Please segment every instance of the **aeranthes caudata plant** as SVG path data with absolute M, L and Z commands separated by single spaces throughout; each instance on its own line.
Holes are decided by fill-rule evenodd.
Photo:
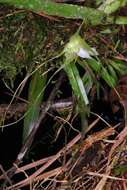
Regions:
M 75 34 L 71 37 L 69 41 L 66 45 L 63 52 L 64 52 L 64 69 L 67 74 L 68 77 L 73 90 L 73 92 L 76 98 L 77 98 L 78 106 L 78 112 L 80 113 L 81 119 L 81 123 L 82 129 L 84 132 L 87 127 L 87 118 L 89 111 L 88 107 L 89 103 L 86 90 L 82 79 L 76 66 L 76 62 L 77 62 L 79 57 L 82 59 L 92 59 L 92 56 L 97 56 L 98 54 L 95 49 L 90 47 L 80 36 L 77 32 L 76 34 Z
M 97 80 L 93 80 L 92 79 L 90 72 L 88 71 L 86 67 L 85 68 L 85 73 L 83 77 L 81 77 L 78 69 L 76 65 L 78 63 L 82 66 L 83 66 L 87 65 L 91 70 L 96 79 L 96 76 L 98 76 L 104 80 L 108 85 L 109 87 L 113 88 L 117 85 L 118 79 L 119 76 L 127 73 L 127 67 L 124 63 L 120 61 L 120 62 L 113 60 L 109 60 L 108 64 L 107 65 L 103 64 L 99 58 L 99 55 L 95 48 L 90 47 L 81 36 L 77 32 L 71 37 L 69 41 L 65 46 L 63 53 L 64 53 L 64 59 L 63 63 L 64 65 L 64 69 L 68 77 L 74 94 L 77 99 L 78 105 L 78 109 L 77 109 L 81 117 L 81 122 L 83 131 L 84 130 L 86 130 L 87 126 L 87 117 L 89 113 L 89 103 L 88 94 L 93 84 L 96 84 L 97 88 L 97 93 L 98 91 L 98 86 L 99 84 Z
M 101 78 L 107 83 L 109 87 L 114 88 L 117 84 L 120 75 L 123 75 L 127 73 L 127 67 L 122 61 L 110 60 L 107 59 L 107 65 L 103 64 L 99 58 L 99 55 L 95 48 L 90 47 L 80 35 L 77 31 L 70 39 L 68 43 L 65 46 L 63 50 L 57 57 L 58 57 L 62 56 L 62 60 L 63 59 L 61 68 L 59 70 L 62 68 L 64 69 L 67 75 L 72 88 L 73 93 L 76 98 L 77 102 L 77 105 L 76 110 L 79 114 L 81 118 L 81 123 L 82 133 L 84 137 L 84 135 L 88 125 L 87 123 L 87 119 L 89 114 L 89 103 L 88 94 L 94 83 L 96 85 L 97 89 L 97 94 L 99 94 L 99 87 L 100 85 L 96 77 L 97 76 Z M 28 108 L 28 112 L 26 115 L 24 122 L 24 134 L 23 141 L 26 139 L 31 129 L 31 124 L 33 125 L 34 122 L 37 121 L 39 114 L 38 108 L 43 98 L 42 87 L 44 87 L 46 81 L 45 77 L 40 77 L 40 73 L 37 73 L 33 78 L 35 79 L 31 81 L 31 87 L 29 93 L 29 98 L 30 104 Z M 84 69 L 84 74 L 82 78 L 80 75 L 79 70 L 76 64 L 80 64 Z M 38 81 L 38 85 L 37 87 L 35 81 Z M 31 89 L 33 89 L 32 92 L 32 97 L 31 94 Z M 33 104 L 34 100 L 36 102 Z M 91 73 L 92 71 L 92 75 L 91 77 Z M 90 70 L 91 72 L 88 71 Z M 38 98 L 39 95 L 39 100 Z

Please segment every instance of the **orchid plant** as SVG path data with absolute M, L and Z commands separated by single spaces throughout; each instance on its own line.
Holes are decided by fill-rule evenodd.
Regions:
M 99 54 L 96 50 L 95 48 L 89 46 L 89 44 L 80 36 L 78 32 L 71 37 L 69 41 L 65 46 L 64 51 L 63 49 L 64 58 L 64 62 L 63 60 L 64 65 L 64 69 L 69 79 L 73 92 L 77 99 L 78 103 L 78 110 L 81 116 L 82 124 L 83 128 L 86 129 L 87 127 L 87 123 L 83 120 L 86 120 L 89 110 L 88 112 L 89 103 L 88 94 L 94 82 L 97 86 L 97 93 L 98 91 L 98 83 L 96 79 L 95 81 L 90 77 L 90 73 L 86 70 L 84 77 L 85 78 L 81 78 L 76 63 L 78 63 L 81 65 L 86 65 L 92 70 L 93 74 L 98 76 L 104 80 L 111 88 L 115 88 L 117 84 L 118 80 L 118 75 L 125 74 L 127 70 L 127 66 L 126 66 L 121 62 L 115 64 L 115 61 L 111 60 L 109 60 L 109 64 L 106 65 L 102 64 L 99 58 Z M 84 81 L 88 81 L 86 82 L 84 84 Z M 85 122 L 85 126 L 83 126 L 84 124 Z
M 82 78 L 81 78 L 78 70 L 75 63 L 77 62 L 78 58 L 85 59 L 92 59 L 93 56 L 97 56 L 98 54 L 95 48 L 91 48 L 80 36 L 77 32 L 76 34 L 75 34 L 71 37 L 69 41 L 66 45 L 63 51 L 64 55 L 64 69 L 67 74 L 68 77 L 73 90 L 73 92 L 77 99 L 78 103 L 78 110 L 80 114 L 81 118 L 82 127 L 83 131 L 85 131 L 87 127 L 87 123 L 88 109 L 89 101 L 87 95 L 87 94 Z

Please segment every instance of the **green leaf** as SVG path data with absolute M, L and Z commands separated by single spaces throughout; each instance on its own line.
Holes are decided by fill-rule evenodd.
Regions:
M 106 12 L 111 13 L 115 11 L 120 7 L 126 5 L 127 0 L 119 0 L 114 0 L 113 4 L 109 5 L 104 9 L 100 10 L 98 10 L 91 8 L 82 6 L 63 4 L 64 3 L 59 4 L 49 0 L 0 0 L 0 3 L 6 3 L 10 5 L 16 6 L 18 8 L 30 10 L 34 12 L 43 12 L 44 14 L 56 16 L 73 19 L 80 19 L 84 20 L 86 24 L 98 25 L 99 24 L 123 24 L 123 21 L 126 25 L 127 23 L 125 22 L 126 18 L 127 17 L 121 19 L 121 18 L 114 16 L 108 16 Z M 119 1 L 122 1 L 122 3 L 120 3 L 119 5 Z M 115 3 L 115 1 L 117 1 L 118 3 Z
M 89 102 L 87 96 L 82 80 L 80 76 L 77 68 L 74 62 L 69 62 L 69 60 L 65 60 L 64 65 L 64 69 L 66 72 L 68 77 L 74 93 L 77 98 L 81 101 L 81 105 L 83 103 L 85 105 L 87 105 Z
M 29 134 L 32 130 L 35 123 L 35 121 L 36 123 L 39 116 L 40 106 L 40 105 L 43 98 L 43 93 L 44 95 L 43 89 L 45 85 L 46 81 L 46 76 L 42 76 L 42 74 L 37 70 L 33 75 L 31 80 L 29 88 L 29 92 L 27 93 L 29 93 L 28 98 L 29 103 L 28 107 L 24 121 L 23 138 L 23 142 L 24 142 Z
M 105 12 L 106 14 L 110 14 L 116 11 L 120 8 L 126 5 L 127 4 L 127 0 L 108 0 L 104 1 L 104 2 L 99 8 L 99 10 L 101 10 Z
M 100 62 L 101 61 L 98 61 L 92 58 L 93 59 L 87 59 L 86 61 L 89 66 L 96 72 L 99 73 L 101 69 L 102 65 Z
M 77 99 L 78 105 L 77 109 L 79 114 L 80 114 L 81 118 L 82 135 L 82 139 L 84 136 L 85 131 L 88 126 L 87 119 L 87 117 L 89 113 L 88 106 L 89 102 L 83 82 L 80 76 L 77 68 L 74 62 L 76 61 L 74 59 L 72 63 L 72 58 L 71 60 L 67 59 L 65 59 L 64 64 L 64 69 L 67 74 L 68 77 L 72 88 L 73 92 Z
M 57 16 L 74 19 L 85 19 L 86 23 L 90 23 L 93 25 L 100 24 L 98 23 L 103 23 L 103 19 L 104 21 L 106 14 L 101 11 L 91 8 L 81 6 L 64 4 L 54 3 L 53 1 L 47 0 L 0 0 L 0 3 L 7 3 L 11 5 L 13 5 L 17 7 L 22 9 L 26 9 L 31 10 L 35 12 L 42 12 L 48 15 L 52 15 Z
M 124 62 L 120 61 L 114 61 L 112 59 L 110 63 L 115 70 L 116 70 L 119 75 L 123 75 L 127 74 L 127 66 Z
M 86 72 L 83 77 L 82 80 L 85 87 L 86 93 L 88 94 L 91 89 L 93 85 L 93 81 L 91 76 L 89 72 L 86 71 Z
M 118 81 L 118 77 L 115 70 L 110 63 L 109 65 L 108 63 L 107 68 L 108 70 L 110 75 L 114 78 L 117 83 Z
M 107 68 L 103 67 L 102 63 L 98 60 L 96 60 L 92 58 L 93 59 L 87 59 L 86 62 L 92 69 L 93 71 L 106 81 L 107 84 L 111 87 L 115 87 L 118 81 L 118 80 L 115 70 L 109 66 L 109 68 L 105 69 Z
M 111 88 L 112 86 L 112 88 L 116 86 L 117 82 L 113 77 L 113 76 L 110 75 L 106 68 L 102 67 L 102 69 L 100 75 Z
M 115 18 L 115 23 L 119 25 L 126 25 L 127 23 L 127 17 L 125 16 L 120 16 Z

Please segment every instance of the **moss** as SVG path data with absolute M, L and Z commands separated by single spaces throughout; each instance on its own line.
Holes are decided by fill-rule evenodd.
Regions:
M 2 31 L 0 34 L 0 71 L 2 78 L 7 79 L 15 79 L 16 75 L 21 72 L 22 68 L 27 68 L 31 65 L 32 65 L 34 57 L 38 56 L 40 54 L 40 50 L 43 45 L 44 35 L 45 31 L 44 22 L 40 22 L 38 17 L 36 17 L 30 13 L 24 13 L 13 14 L 8 16 L 3 15 L 3 17 L 0 22 L 1 29 Z
M 63 47 L 62 46 L 68 39 L 70 35 L 74 33 L 76 26 L 69 20 L 64 19 L 59 22 L 52 21 L 36 14 L 30 12 L 18 10 L 13 8 L 9 8 L 5 6 L 0 5 L 0 31 L 1 29 L 0 36 L 0 72 L 2 79 L 14 81 L 17 74 L 21 73 L 23 68 L 27 70 L 32 69 L 35 65 L 40 64 L 45 60 L 50 58 L 54 56 L 60 52 Z

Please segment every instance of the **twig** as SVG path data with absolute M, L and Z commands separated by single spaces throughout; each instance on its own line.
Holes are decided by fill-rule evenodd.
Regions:
M 56 84 L 49 97 L 44 108 L 41 112 L 40 116 L 37 122 L 33 128 L 33 129 L 27 138 L 20 151 L 15 162 L 13 167 L 6 173 L 9 178 L 11 178 L 15 173 L 17 169 L 17 167 L 24 157 L 28 151 L 32 143 L 37 130 L 38 130 L 39 127 L 47 112 L 50 108 L 58 90 L 61 84 L 64 80 L 64 76 L 62 73 L 59 78 L 57 83 Z M 5 183 L 7 182 L 6 180 Z
M 9 119 L 14 116 L 17 115 L 17 116 L 23 113 L 27 110 L 27 105 L 29 104 L 25 103 L 14 103 L 10 105 L 8 109 L 8 104 L 1 104 L 0 107 L 0 115 L 1 117 L 4 116 L 5 112 L 7 113 L 6 115 L 6 119 Z M 65 99 L 57 101 L 51 103 L 51 105 L 50 109 L 53 110 L 61 112 L 65 110 L 66 109 L 70 109 L 71 106 L 72 108 L 74 101 L 73 103 L 73 99 L 72 98 L 68 98 L 66 99 Z M 44 109 L 46 105 L 47 102 L 43 102 L 40 108 L 40 111 Z
M 10 187 L 6 188 L 9 190 L 13 188 L 11 187 L 18 189 L 16 188 L 20 188 L 26 186 L 32 181 L 34 181 L 34 182 L 38 179 L 39 175 L 53 163 L 64 153 L 65 150 L 65 148 L 67 152 L 74 144 L 80 140 L 81 136 L 80 134 L 78 135 L 70 142 L 66 145 L 66 148 L 65 147 L 63 148 L 47 162 L 40 168 L 30 176 L 27 178 Z M 91 147 L 94 143 L 101 140 L 105 137 L 112 135 L 114 133 L 114 129 L 113 128 L 109 128 L 104 130 L 103 130 L 100 132 L 96 133 L 92 135 L 86 139 L 81 147 L 80 151 L 81 155 L 82 155 L 84 151 Z M 62 171 L 63 171 L 67 168 L 62 168 L 61 172 Z M 92 140 L 92 136 L 93 136 L 93 139 L 95 140 Z M 78 159 L 76 163 L 80 160 Z
M 104 174 L 102 174 L 94 172 L 89 172 L 86 174 L 94 176 L 105 177 L 109 179 L 116 180 L 123 181 L 127 182 L 127 179 L 116 177 Z

